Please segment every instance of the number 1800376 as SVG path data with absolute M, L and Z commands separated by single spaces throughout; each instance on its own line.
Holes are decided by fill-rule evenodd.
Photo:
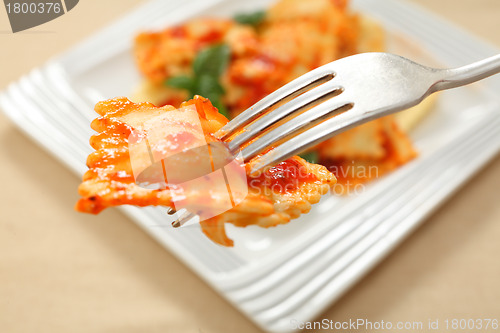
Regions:
M 485 329 L 492 330 L 490 329 L 496 330 L 500 328 L 498 319 L 447 319 L 443 321 L 445 322 L 446 330 L 487 330 Z

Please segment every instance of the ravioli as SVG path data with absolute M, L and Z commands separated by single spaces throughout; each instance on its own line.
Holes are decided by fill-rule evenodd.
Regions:
M 123 97 L 100 102 L 94 109 L 99 115 L 90 126 L 98 133 L 90 138 L 90 144 L 95 150 L 87 159 L 88 169 L 78 190 L 82 198 L 76 203 L 76 210 L 96 214 L 109 207 L 122 205 L 178 207 L 179 203 L 187 203 L 187 207 L 201 207 L 200 213 L 213 213 L 200 223 L 203 232 L 216 243 L 226 246 L 232 246 L 233 242 L 225 233 L 225 222 L 241 227 L 256 225 L 266 228 L 286 223 L 309 211 L 312 204 L 317 203 L 322 195 L 327 194 L 336 181 L 335 176 L 323 166 L 311 164 L 296 156 L 271 167 L 256 175 L 248 176 L 245 167 L 245 195 L 235 196 L 241 199 L 219 214 L 217 209 L 227 207 L 228 200 L 227 189 L 223 179 L 214 178 L 203 184 L 196 182 L 194 186 L 183 187 L 181 197 L 178 186 L 171 182 L 170 174 L 149 172 L 148 184 L 143 183 L 137 170 L 144 171 L 152 164 L 151 157 L 166 151 L 175 155 L 189 146 L 208 145 L 220 142 L 213 134 L 228 122 L 208 100 L 198 95 L 192 100 L 182 103 L 178 109 L 172 106 L 157 107 L 150 103 L 134 103 Z M 197 172 L 204 159 L 195 159 L 191 166 L 182 165 L 181 172 Z M 151 133 L 160 127 L 160 137 L 152 142 Z M 149 149 L 137 150 L 141 143 L 148 144 Z M 165 179 L 155 184 L 150 179 Z
M 393 116 L 387 116 L 354 128 L 342 133 L 316 147 L 321 163 L 334 173 L 338 180 L 334 191 L 339 194 L 347 194 L 360 191 L 360 185 L 374 179 L 378 178 L 404 164 L 416 157 L 417 153 L 413 147 L 411 141 L 399 127 Z

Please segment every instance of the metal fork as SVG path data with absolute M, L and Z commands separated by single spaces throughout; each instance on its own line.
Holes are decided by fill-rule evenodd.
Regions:
M 299 77 L 266 97 L 233 119 L 215 134 L 220 139 L 228 143 L 229 150 L 234 153 L 241 151 L 245 163 L 250 163 L 250 173 L 255 173 L 266 167 L 284 160 L 333 136 L 358 125 L 414 106 L 434 92 L 466 85 L 500 72 L 500 54 L 463 67 L 452 69 L 439 69 L 423 66 L 403 57 L 386 53 L 365 53 L 344 58 L 322 66 Z M 171 224 L 175 227 L 180 226 L 195 215 L 186 213 Z

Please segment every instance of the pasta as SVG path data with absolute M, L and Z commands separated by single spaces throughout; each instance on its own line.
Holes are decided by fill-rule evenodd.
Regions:
M 204 233 L 215 242 L 227 246 L 233 246 L 233 241 L 227 237 L 224 226 L 226 222 L 241 227 L 253 224 L 266 228 L 286 223 L 309 211 L 312 205 L 335 184 L 335 177 L 323 166 L 311 164 L 299 157 L 293 157 L 256 175 L 245 175 L 247 194 L 232 196 L 240 198 L 238 203 L 224 210 L 227 199 L 227 189 L 223 181 L 215 179 L 182 188 L 182 199 L 178 187 L 167 184 L 160 188 L 149 188 L 140 184 L 134 168 L 140 167 L 144 170 L 151 164 L 150 156 L 145 149 L 143 154 L 138 154 L 133 145 L 148 141 L 152 156 L 167 150 L 183 150 L 191 141 L 197 145 L 201 142 L 211 143 L 219 141 L 212 134 L 228 122 L 207 99 L 198 96 L 184 103 L 177 109 L 171 106 L 157 107 L 149 103 L 133 103 L 125 98 L 116 98 L 98 103 L 94 109 L 100 116 L 92 122 L 92 128 L 98 133 L 91 138 L 90 142 L 95 151 L 89 155 L 87 162 L 88 169 L 78 190 L 82 197 L 75 206 L 78 211 L 96 214 L 108 207 L 123 205 L 175 207 L 179 200 L 196 205 L 196 209 L 202 210 L 200 215 L 222 207 L 221 214 L 212 214 L 200 223 Z M 150 141 L 154 124 L 158 125 L 157 119 L 161 119 L 165 121 L 160 125 L 163 130 L 160 141 L 154 142 Z M 190 162 L 183 159 L 179 168 L 188 172 L 196 168 L 183 165 Z M 199 118 L 201 125 L 201 135 L 194 130 Z M 197 112 L 195 116 L 187 111 L 189 107 Z M 200 164 L 200 158 L 193 163 Z

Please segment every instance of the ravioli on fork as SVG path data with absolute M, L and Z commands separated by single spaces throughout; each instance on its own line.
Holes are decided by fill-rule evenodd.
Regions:
M 90 126 L 98 133 L 91 137 L 90 142 L 95 151 L 89 155 L 87 162 L 88 169 L 79 188 L 81 198 L 76 205 L 77 211 L 96 214 L 108 207 L 124 205 L 149 206 L 162 206 L 176 209 L 180 206 L 190 208 L 196 207 L 193 211 L 207 218 L 200 218 L 201 229 L 212 241 L 225 246 L 233 246 L 233 242 L 225 233 L 225 222 L 240 227 L 255 225 L 265 228 L 287 223 L 305 213 L 327 193 L 336 182 L 336 177 L 323 166 L 309 163 L 297 156 L 268 168 L 258 175 L 250 175 L 244 171 L 244 186 L 240 183 L 236 191 L 231 183 L 232 195 L 228 195 L 227 178 L 209 177 L 200 173 L 202 159 L 197 156 L 190 156 L 191 162 L 175 160 L 171 164 L 183 173 L 184 180 L 198 176 L 207 181 L 195 181 L 189 186 L 179 187 L 165 171 L 166 163 L 162 162 L 156 170 L 150 159 L 165 153 L 178 153 L 204 142 L 209 147 L 220 142 L 213 134 L 229 121 L 205 98 L 197 96 L 181 104 L 178 109 L 172 106 L 157 107 L 149 103 L 134 103 L 125 98 L 116 98 L 98 103 L 94 109 L 99 115 Z M 161 119 L 160 137 L 152 143 L 151 134 L 158 126 L 157 119 Z M 149 148 L 138 151 L 137 147 L 146 142 Z M 212 168 L 215 153 L 211 147 Z M 191 152 L 202 152 L 191 148 Z M 149 177 L 140 178 L 146 173 Z M 240 189 L 245 188 L 244 196 Z

